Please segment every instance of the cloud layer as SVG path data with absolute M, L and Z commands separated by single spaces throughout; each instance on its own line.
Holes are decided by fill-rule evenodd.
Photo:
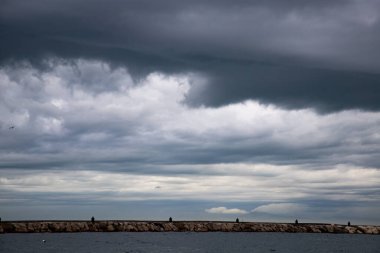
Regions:
M 379 152 L 380 135 L 378 135 L 380 114 L 360 111 L 349 111 L 326 115 L 319 115 L 311 110 L 285 110 L 277 107 L 263 105 L 251 100 L 217 108 L 190 108 L 184 102 L 192 83 L 202 78 L 193 74 L 173 76 L 157 73 L 151 73 L 137 83 L 133 81 L 127 70 L 121 68 L 113 69 L 103 62 L 78 60 L 69 62 L 51 61 L 49 70 L 41 71 L 27 65 L 16 68 L 3 68 L 0 73 L 1 89 L 5 91 L 1 95 L 1 134 L 2 138 L 1 147 L 4 151 L 0 166 L 4 168 L 30 166 L 53 166 L 52 162 L 70 167 L 70 163 L 76 164 L 79 158 L 83 163 L 97 161 L 95 167 L 102 163 L 110 170 L 129 170 L 135 166 L 154 164 L 198 164 L 242 162 L 285 164 L 306 164 L 317 169 L 340 164 L 350 164 L 367 167 L 379 167 L 379 162 L 375 155 Z M 107 83 L 108 90 L 102 90 L 96 85 Z M 7 128 L 12 125 L 16 127 L 12 132 Z M 116 167 L 112 167 L 116 160 Z
M 380 113 L 353 110 L 321 115 L 310 109 L 289 110 L 251 100 L 219 107 L 191 107 L 184 102 L 192 87 L 204 82 L 204 76 L 191 72 L 173 75 L 153 71 L 136 81 L 124 67 L 113 67 L 105 62 L 93 60 L 64 60 L 55 58 L 45 61 L 43 70 L 27 63 L 6 66 L 0 69 L 0 140 L 0 199 L 3 212 L 12 216 L 12 210 L 18 206 L 59 205 L 113 203 L 162 201 L 157 209 L 164 208 L 174 201 L 183 201 L 169 210 L 173 212 L 186 202 L 193 203 L 191 217 L 217 218 L 229 213 L 244 214 L 251 220 L 266 214 L 290 218 L 295 208 L 300 216 L 310 213 L 320 218 L 337 217 L 343 211 L 332 203 L 351 208 L 349 214 L 356 217 L 366 213 L 369 222 L 379 222 L 374 214 L 379 208 L 380 165 L 378 158 L 380 143 Z M 140 216 L 136 209 L 135 218 L 150 218 Z M 250 214 L 244 210 L 254 210 Z
M 287 203 L 271 203 L 273 204 L 262 205 L 252 210 L 253 213 L 257 212 L 266 213 L 277 215 L 290 215 L 288 214 L 294 215 L 298 215 L 303 212 L 307 211 L 307 206 L 303 204 Z
M 236 208 L 233 208 L 229 209 L 225 207 L 213 207 L 215 208 L 206 209 L 205 211 L 209 213 L 224 214 L 247 214 L 248 212 L 244 210 Z
M 200 72 L 205 78 L 205 84 L 196 88 L 192 87 L 185 101 L 191 105 L 219 106 L 251 99 L 270 104 L 275 104 L 289 108 L 316 108 L 322 112 L 327 112 L 351 109 L 380 110 L 379 84 L 380 80 L 379 19 L 380 3 L 375 0 L 358 0 L 310 1 L 294 0 L 284 3 L 277 1 L 205 1 L 199 0 L 189 3 L 167 0 L 152 3 L 152 1 L 58 0 L 52 1 L 36 0 L 27 3 L 20 0 L 2 0 L 1 9 L 2 49 L 0 53 L 0 60 L 5 63 L 13 60 L 26 59 L 39 64 L 48 54 L 68 59 L 87 58 L 104 60 L 114 65 L 126 65 L 136 79 L 155 71 L 173 74 L 188 72 Z
M 290 1 L 261 0 L 213 1 L 136 0 L 0 0 L 0 216 L 6 219 L 45 218 L 88 218 L 90 212 L 100 218 L 126 218 L 166 219 L 170 216 L 185 219 L 230 219 L 232 214 L 242 216 L 246 220 L 292 221 L 296 218 L 311 221 L 380 223 L 380 158 L 380 2 L 376 0 Z

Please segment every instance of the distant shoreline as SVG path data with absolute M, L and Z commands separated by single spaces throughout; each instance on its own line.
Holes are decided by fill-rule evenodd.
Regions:
M 39 221 L 2 221 L 0 224 L 0 233 L 50 233 L 93 232 L 274 232 L 297 233 L 335 233 L 358 234 L 380 234 L 380 226 L 370 225 L 352 225 L 350 226 L 338 224 L 312 223 L 301 223 L 297 224 L 291 223 L 248 222 L 211 221 L 147 221 L 113 220 L 97 220 L 93 222 L 80 220 L 41 220 Z

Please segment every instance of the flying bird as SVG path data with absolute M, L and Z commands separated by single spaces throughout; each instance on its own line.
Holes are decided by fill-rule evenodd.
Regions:
M 15 126 L 11 126 L 10 125 L 9 130 L 11 130 L 15 129 Z

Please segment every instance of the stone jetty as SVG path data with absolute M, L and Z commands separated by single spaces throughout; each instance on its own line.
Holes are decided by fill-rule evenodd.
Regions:
M 173 222 L 159 221 L 67 221 L 4 221 L 0 223 L 0 233 L 41 233 L 50 232 L 54 233 L 65 232 L 277 232 L 300 233 L 338 233 L 361 234 L 380 234 L 380 226 L 358 225 L 353 226 L 330 224 L 306 224 L 266 223 L 242 222 L 236 223 L 232 222 L 202 221 L 177 221 Z

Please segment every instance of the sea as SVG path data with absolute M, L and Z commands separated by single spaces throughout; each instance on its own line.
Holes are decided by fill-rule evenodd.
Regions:
M 198 233 L 190 232 L 112 232 L 105 233 L 99 232 L 87 233 L 41 233 L 19 234 L 0 234 L 0 253 L 42 253 L 46 252 L 53 253 L 135 253 L 150 252 L 154 253 L 175 252 L 193 253 L 198 252 L 216 253 L 231 252 L 253 252 L 257 253 L 264 252 L 279 253 L 296 252 L 311 253 L 330 252 L 375 253 L 380 251 L 380 235 L 323 234 L 303 233 L 275 233 L 213 232 Z

